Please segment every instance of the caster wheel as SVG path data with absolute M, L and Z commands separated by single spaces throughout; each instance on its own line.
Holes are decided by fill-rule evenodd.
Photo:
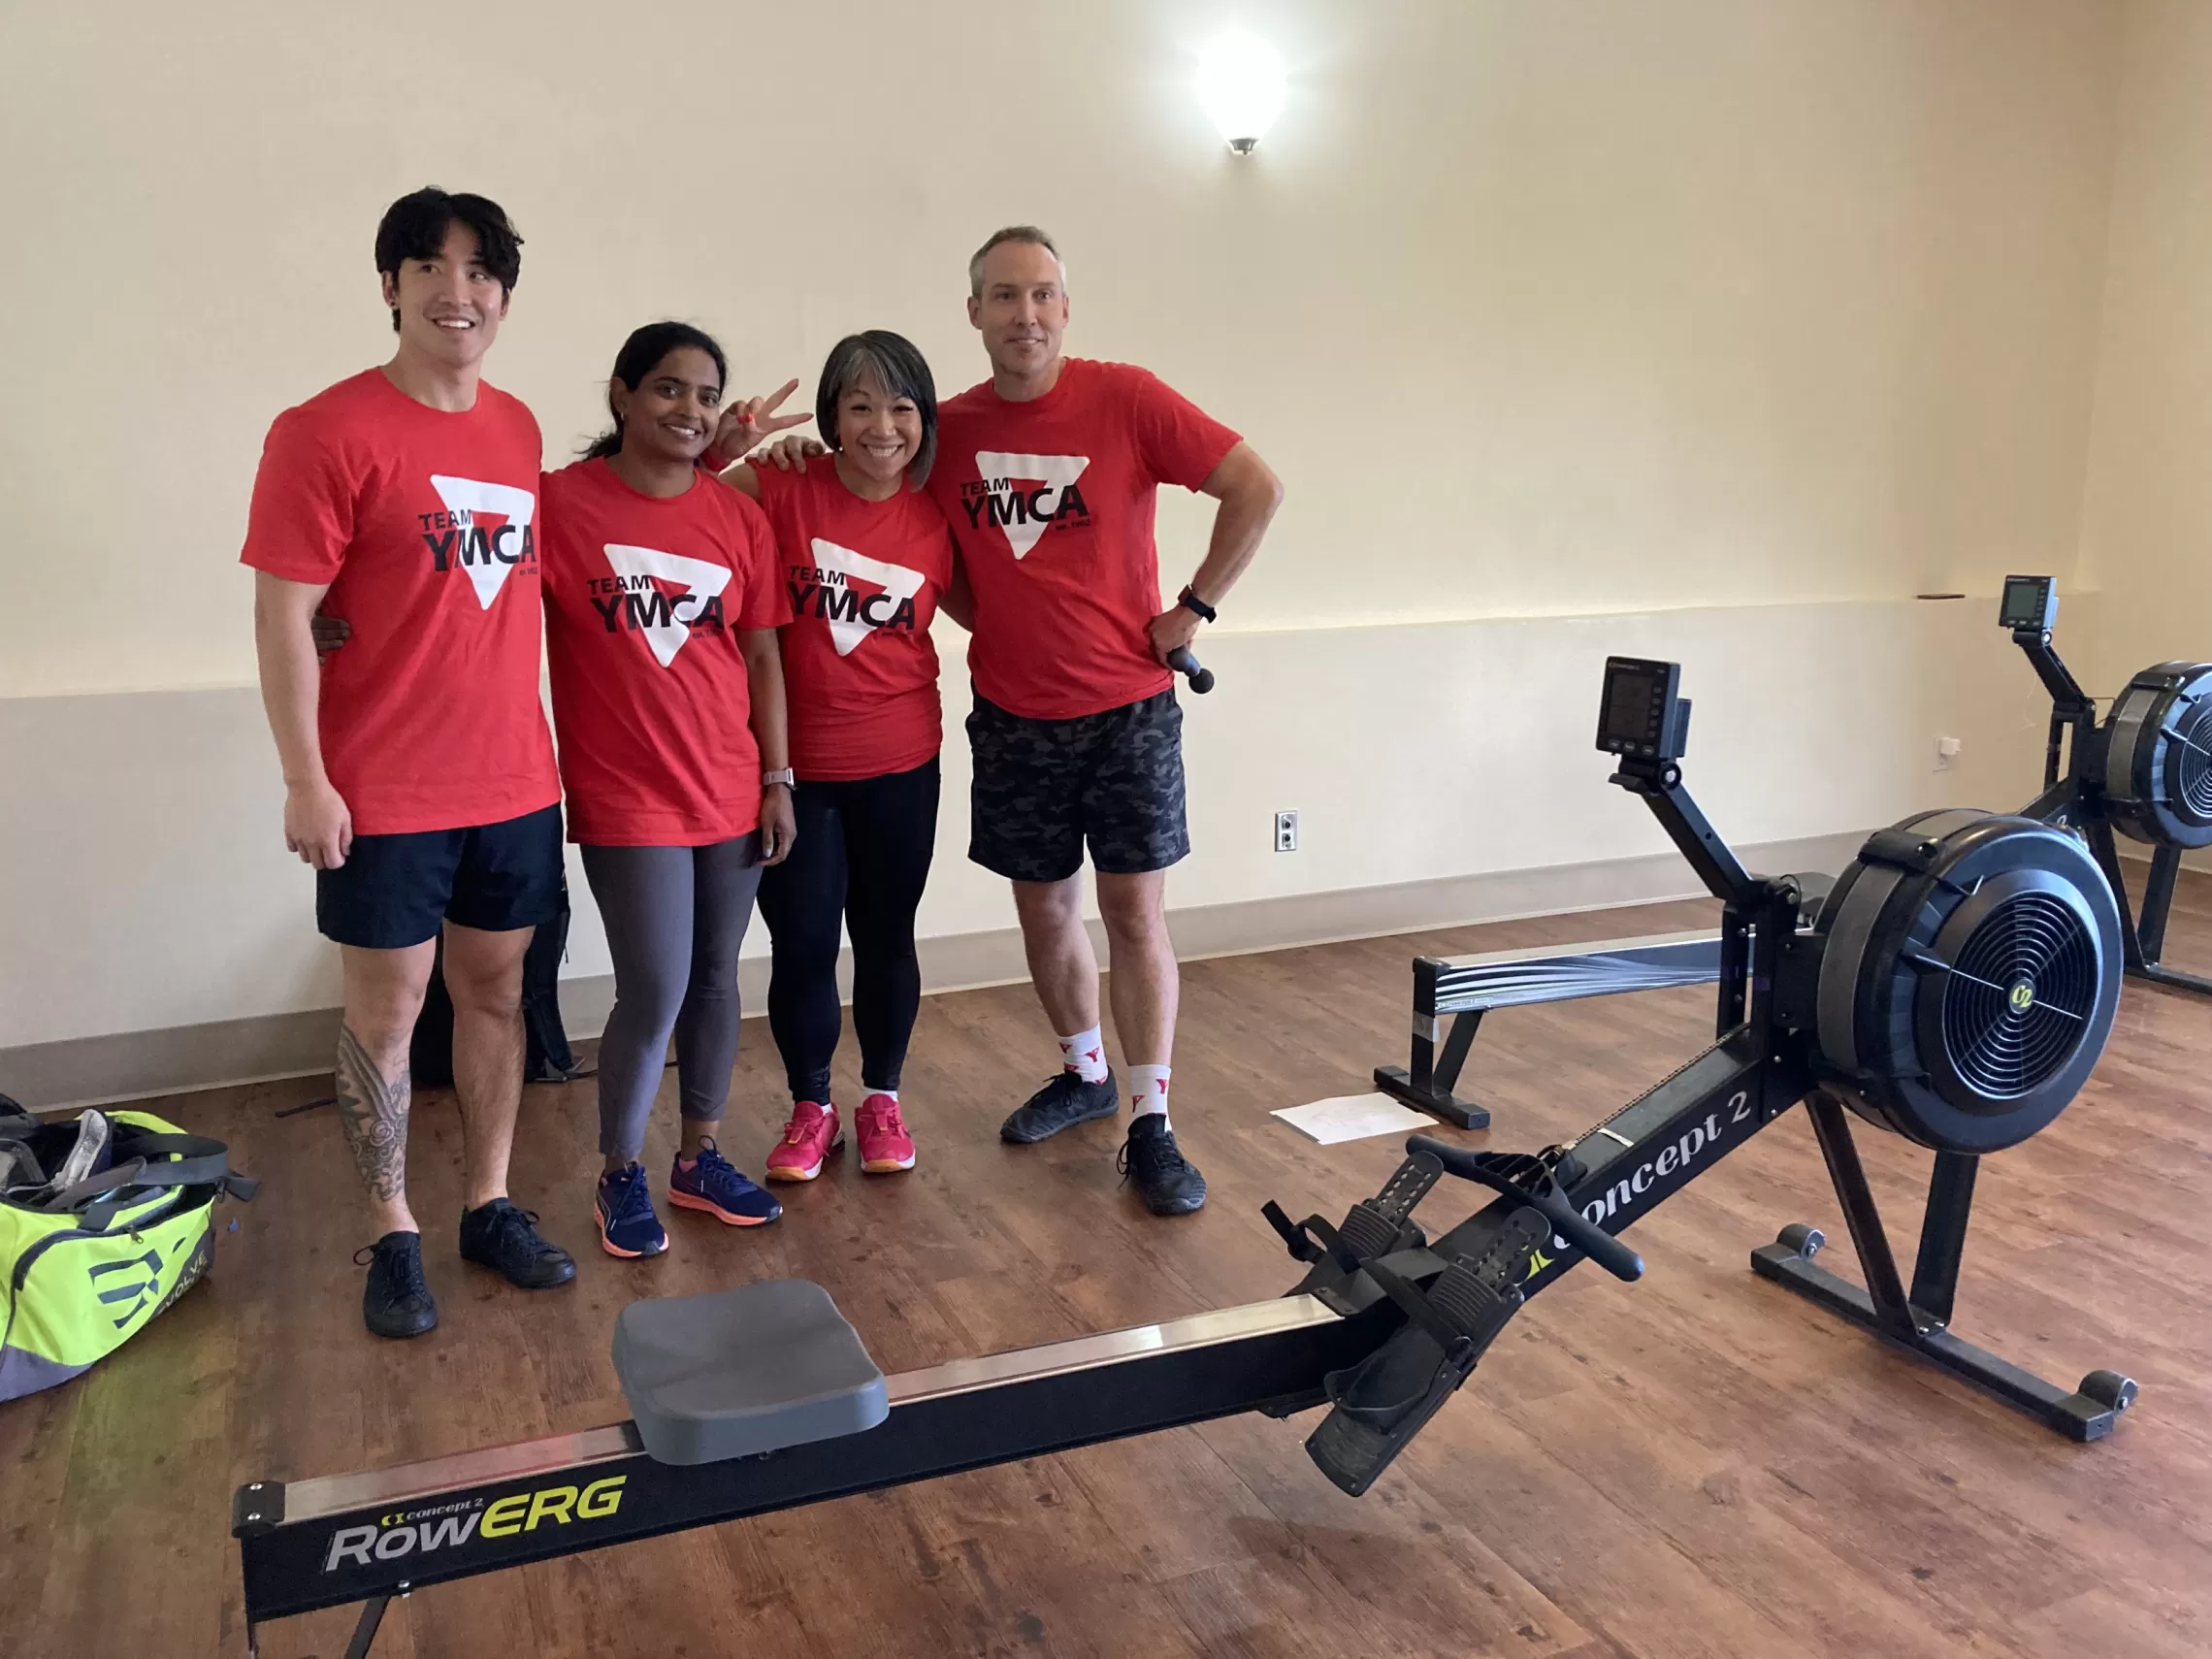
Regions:
M 1784 1227 L 1777 1236 L 1777 1243 L 1807 1260 L 1811 1260 L 1826 1244 L 1825 1236 L 1816 1228 L 1804 1223 L 1793 1223 Z
M 2111 1411 L 2124 1413 L 2137 1398 L 2138 1386 L 2134 1381 L 2121 1374 L 2107 1370 L 2098 1370 L 2089 1374 L 2082 1380 L 2078 1391 L 2084 1396 Z

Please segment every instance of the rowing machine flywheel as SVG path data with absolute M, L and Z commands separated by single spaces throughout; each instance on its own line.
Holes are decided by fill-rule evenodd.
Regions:
M 2113 828 L 2142 842 L 2191 849 L 2212 845 L 2212 664 L 2170 662 L 2140 671 L 2114 701 L 2106 726 L 2102 788 Z
M 2102 1054 L 2115 1015 L 2123 971 L 2118 908 L 2091 855 L 2069 834 L 2028 819 L 1959 809 L 1917 814 L 1871 837 L 1823 906 L 1816 1007 L 1818 1052 L 1831 1088 L 1860 1115 L 1930 1149 L 1979 1155 L 2012 1146 L 2046 1127 L 2070 1102 Z

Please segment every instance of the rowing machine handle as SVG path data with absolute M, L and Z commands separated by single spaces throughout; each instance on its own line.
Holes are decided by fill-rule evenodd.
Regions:
M 1639 1254 L 1593 1224 L 1556 1190 L 1533 1192 L 1511 1182 L 1484 1162 L 1481 1155 L 1427 1136 L 1415 1135 L 1408 1139 L 1406 1150 L 1409 1156 L 1424 1153 L 1436 1158 L 1448 1173 L 1481 1185 L 1539 1209 L 1551 1220 L 1557 1235 L 1619 1280 L 1634 1282 L 1643 1274 L 1643 1262 Z
M 1199 694 L 1210 692 L 1216 682 L 1213 672 L 1200 665 L 1187 646 L 1178 647 L 1167 654 L 1166 663 L 1173 669 L 1186 675 L 1193 692 Z

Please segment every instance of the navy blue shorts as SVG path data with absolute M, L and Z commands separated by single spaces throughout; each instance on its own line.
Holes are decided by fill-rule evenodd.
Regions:
M 1013 881 L 1055 883 L 1078 873 L 1087 843 L 1095 871 L 1128 875 L 1164 869 L 1188 854 L 1179 704 L 1171 688 L 1131 704 L 1069 720 L 1046 720 L 1018 716 L 978 695 L 966 724 L 972 751 L 970 861 Z
M 558 803 L 521 817 L 483 827 L 355 837 L 343 866 L 317 872 L 317 922 L 320 932 L 339 944 L 374 949 L 403 949 L 437 938 L 443 921 L 485 931 L 510 931 L 555 921 L 564 880 L 563 818 Z

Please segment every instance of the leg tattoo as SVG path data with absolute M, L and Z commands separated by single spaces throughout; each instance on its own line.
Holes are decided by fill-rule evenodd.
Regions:
M 337 1074 L 337 1107 L 362 1184 L 373 1199 L 387 1203 L 400 1197 L 405 1188 L 405 1157 L 410 1099 L 410 1079 L 404 1060 L 395 1079 L 385 1079 L 374 1058 L 350 1029 L 342 1025 Z

